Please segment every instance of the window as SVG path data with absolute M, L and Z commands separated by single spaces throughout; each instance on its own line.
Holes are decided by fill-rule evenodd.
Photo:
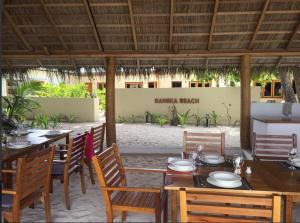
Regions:
M 202 82 L 195 81 L 191 81 L 190 84 L 190 86 L 191 88 L 202 87 Z
M 190 86 L 191 88 L 200 87 L 211 87 L 211 82 L 209 82 L 201 81 L 203 82 L 199 81 L 201 82 L 196 81 L 192 81 L 190 82 Z
M 91 82 L 87 82 L 85 83 L 86 89 L 87 91 L 91 93 L 92 93 L 92 83 Z
M 172 81 L 172 88 L 181 88 L 182 86 L 182 82 L 180 81 Z
M 142 88 L 143 86 L 143 82 L 126 82 L 125 84 L 125 88 Z
M 272 98 L 281 98 L 283 96 L 282 93 L 282 86 L 281 82 L 277 80 L 272 80 L 274 81 L 268 82 L 266 83 L 264 87 L 262 87 L 261 92 L 261 97 Z M 262 84 L 258 82 L 254 82 L 253 85 L 256 86 L 262 86 Z
M 148 82 L 148 88 L 157 88 L 157 82 Z
M 104 82 L 98 82 L 97 85 L 97 89 L 100 89 L 101 90 L 106 88 L 106 83 Z

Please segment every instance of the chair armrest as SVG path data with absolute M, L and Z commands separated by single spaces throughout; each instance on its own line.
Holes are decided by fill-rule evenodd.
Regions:
M 3 188 L 1 192 L 1 193 L 6 194 L 12 194 L 12 195 L 16 194 L 16 191 L 11 189 L 5 189 Z
M 54 151 L 59 152 L 68 152 L 68 150 L 64 150 L 63 148 L 63 150 L 57 149 Z
M 69 145 L 67 144 L 58 144 L 58 147 L 67 147 Z
M 11 174 L 16 173 L 16 169 L 2 169 L 1 172 L 4 173 L 13 173 Z
M 166 173 L 167 170 L 165 169 L 158 169 L 142 168 L 128 167 L 124 167 L 125 171 L 134 172 L 145 172 L 160 173 Z
M 161 189 L 159 188 L 149 188 L 133 187 L 106 187 L 102 189 L 105 189 L 103 190 L 112 191 L 120 191 L 137 192 L 144 192 L 157 193 L 161 193 Z

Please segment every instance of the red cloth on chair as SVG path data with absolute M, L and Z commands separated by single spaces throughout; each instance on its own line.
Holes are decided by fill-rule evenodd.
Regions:
M 94 155 L 93 142 L 93 135 L 91 133 L 87 133 L 86 136 L 86 147 L 85 154 L 87 159 L 91 160 Z

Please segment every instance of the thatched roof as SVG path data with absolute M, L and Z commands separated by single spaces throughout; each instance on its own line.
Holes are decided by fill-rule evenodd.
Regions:
M 40 67 L 66 69 L 72 70 L 82 67 L 103 67 L 105 63 L 105 56 L 115 55 L 117 59 L 117 66 L 127 69 L 148 69 L 152 67 L 162 71 L 179 67 L 187 69 L 199 69 L 227 67 L 239 67 L 239 56 L 248 53 L 252 54 L 252 66 L 267 67 L 292 66 L 300 66 L 300 0 L 294 0 L 25 0 L 5 0 L 3 8 L 3 22 L 2 26 L 3 40 L 3 61 L 1 65 L 4 70 L 26 69 Z

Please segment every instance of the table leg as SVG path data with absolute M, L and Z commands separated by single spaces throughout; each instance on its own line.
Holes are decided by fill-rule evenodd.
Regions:
M 178 191 L 174 190 L 172 191 L 171 192 L 172 197 L 171 202 L 172 202 L 171 205 L 171 221 L 173 222 L 177 222 L 177 192 Z
M 285 198 L 285 222 L 290 223 L 288 222 L 292 222 L 292 217 L 293 201 L 293 196 L 289 195 L 286 195 Z

